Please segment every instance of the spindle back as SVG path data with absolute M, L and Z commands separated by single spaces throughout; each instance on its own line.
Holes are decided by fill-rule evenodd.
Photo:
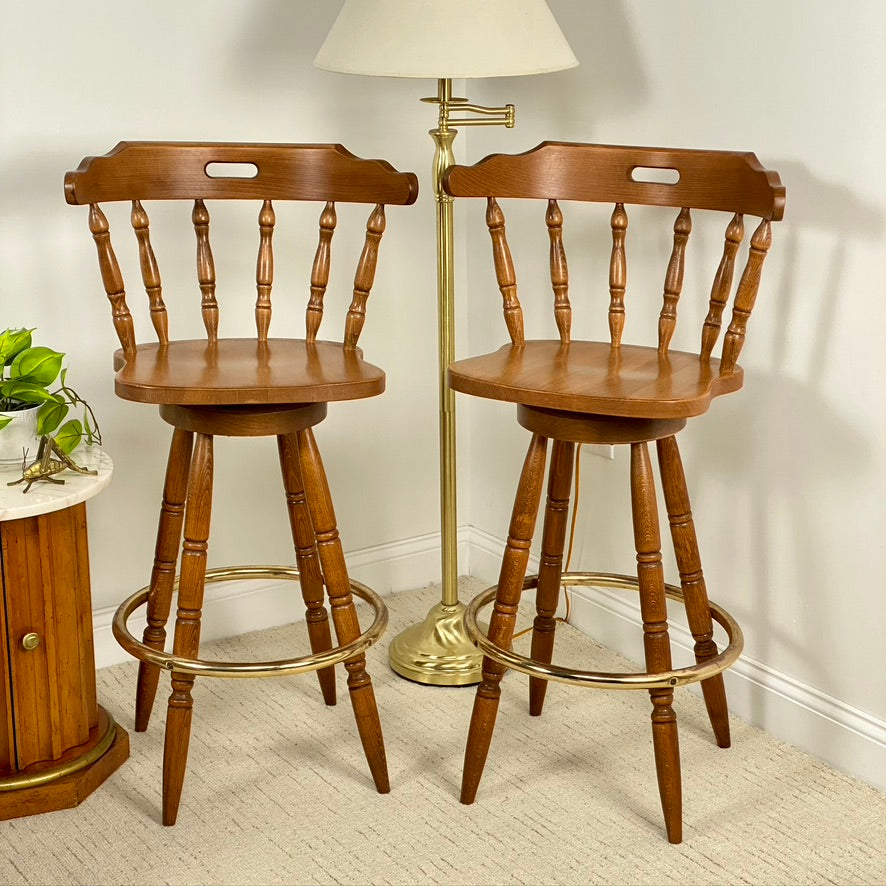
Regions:
M 544 142 L 530 151 L 516 155 L 494 154 L 471 166 L 452 165 L 444 176 L 444 190 L 454 197 L 487 197 L 486 221 L 491 236 L 496 274 L 503 301 L 504 314 L 511 341 L 519 347 L 525 343 L 522 309 L 517 294 L 517 282 L 499 198 L 522 198 L 546 200 L 545 221 L 550 242 L 550 270 L 555 318 L 561 342 L 570 341 L 572 312 L 569 296 L 569 281 L 563 237 L 564 214 L 559 201 L 578 201 L 614 204 L 610 222 L 612 242 L 609 266 L 609 326 L 611 347 L 620 348 L 624 326 L 627 277 L 626 245 L 628 222 L 627 204 L 677 208 L 671 252 L 666 271 L 658 327 L 658 349 L 667 353 L 676 324 L 678 303 L 682 289 L 687 245 L 692 227 L 691 210 L 712 210 L 730 213 L 722 256 L 715 274 L 700 349 L 701 359 L 710 358 L 721 328 L 722 314 L 731 293 L 738 248 L 744 236 L 743 216 L 747 214 L 762 219 L 751 237 L 748 258 L 735 294 L 731 321 L 724 340 L 720 372 L 733 371 L 745 337 L 746 327 L 757 294 L 762 266 L 771 241 L 770 222 L 782 219 L 785 193 L 777 173 L 764 169 L 753 153 Z M 656 180 L 669 171 L 674 182 L 644 180 L 650 170 Z
M 331 243 L 336 228 L 336 203 L 372 203 L 342 340 L 345 349 L 355 349 L 364 322 L 366 305 L 374 279 L 379 245 L 385 226 L 385 205 L 406 205 L 414 202 L 419 188 L 414 173 L 400 173 L 384 161 L 359 159 L 338 144 L 276 144 L 121 142 L 105 156 L 85 158 L 76 171 L 67 173 L 64 186 L 68 204 L 89 204 L 89 226 L 97 247 L 100 270 L 124 357 L 136 351 L 136 338 L 120 267 L 111 241 L 108 221 L 100 203 L 131 201 L 131 223 L 137 242 L 141 272 L 153 327 L 161 345 L 170 341 L 169 324 L 158 263 L 152 246 L 148 214 L 142 200 L 192 200 L 191 217 L 196 239 L 196 263 L 203 321 L 209 341 L 217 341 L 219 308 L 216 296 L 216 273 L 209 233 L 210 216 L 206 200 L 259 200 L 255 319 L 258 341 L 267 341 L 270 324 L 274 261 L 275 201 L 320 201 L 318 243 L 312 269 L 306 319 L 306 339 L 314 342 L 323 314 L 323 300 L 329 280 Z

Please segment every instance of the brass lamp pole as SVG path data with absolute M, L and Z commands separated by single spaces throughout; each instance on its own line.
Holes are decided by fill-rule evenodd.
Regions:
M 454 274 L 453 255 L 453 200 L 442 188 L 443 173 L 455 162 L 452 146 L 458 131 L 454 125 L 502 125 L 512 129 L 516 121 L 514 104 L 491 108 L 470 104 L 464 98 L 452 98 L 452 79 L 438 79 L 438 96 L 422 100 L 439 105 L 438 126 L 430 131 L 435 147 L 432 171 L 436 213 L 438 322 L 441 541 L 442 573 L 442 600 L 430 610 L 425 620 L 406 629 L 394 638 L 389 647 L 389 664 L 400 675 L 422 683 L 442 685 L 464 685 L 480 682 L 482 655 L 471 642 L 463 626 L 464 605 L 458 599 L 456 457 L 455 397 L 445 378 L 448 367 L 455 359 Z M 451 116 L 453 110 L 461 115 L 457 119 Z
M 429 131 L 435 145 L 432 176 L 436 210 L 439 371 L 442 597 L 423 621 L 402 631 L 389 646 L 389 663 L 399 675 L 424 684 L 463 685 L 480 682 L 482 656 L 469 639 L 463 625 L 464 606 L 457 599 L 456 438 L 454 394 L 448 388 L 446 373 L 455 356 L 453 233 L 453 203 L 442 187 L 443 174 L 454 161 L 452 146 L 459 127 L 482 125 L 514 126 L 515 106 L 489 108 L 468 103 L 466 99 L 452 97 L 452 79 L 535 74 L 569 68 L 578 63 L 544 0 L 346 0 L 314 62 L 319 68 L 353 74 L 436 79 L 438 96 L 422 100 L 438 105 L 438 127 Z

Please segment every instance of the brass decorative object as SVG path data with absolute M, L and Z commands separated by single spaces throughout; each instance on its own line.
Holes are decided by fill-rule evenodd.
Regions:
M 78 473 L 88 475 L 97 475 L 97 470 L 82 467 L 76 464 L 72 458 L 63 451 L 51 436 L 41 436 L 36 460 L 28 467 L 26 453 L 23 458 L 22 467 L 22 477 L 15 481 L 8 482 L 7 486 L 12 486 L 26 483 L 23 493 L 27 493 L 35 482 L 44 481 L 60 485 L 65 483 L 65 479 L 58 479 L 55 475 L 66 470 L 72 470 Z

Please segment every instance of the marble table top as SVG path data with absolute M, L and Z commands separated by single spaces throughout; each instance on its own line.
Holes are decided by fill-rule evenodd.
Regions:
M 99 471 L 96 475 L 84 475 L 68 470 L 54 476 L 65 481 L 64 486 L 39 480 L 32 485 L 29 492 L 22 494 L 26 484 L 7 486 L 9 482 L 21 478 L 21 466 L 0 464 L 0 521 L 13 520 L 36 516 L 66 508 L 87 500 L 109 485 L 113 471 L 113 464 L 109 455 L 97 446 L 84 446 L 75 453 L 73 458 L 78 465 Z

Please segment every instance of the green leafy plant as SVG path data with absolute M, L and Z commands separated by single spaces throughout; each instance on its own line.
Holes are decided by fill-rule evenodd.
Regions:
M 71 453 L 84 438 L 90 443 L 101 443 L 100 431 L 92 409 L 66 382 L 67 368 L 62 367 L 64 354 L 45 347 L 31 345 L 33 329 L 5 329 L 0 336 L 0 412 L 14 412 L 38 405 L 37 436 L 51 436 L 66 454 Z M 64 421 L 73 406 L 83 406 L 83 422 L 76 418 Z M 0 430 L 12 421 L 12 417 L 0 417 Z

